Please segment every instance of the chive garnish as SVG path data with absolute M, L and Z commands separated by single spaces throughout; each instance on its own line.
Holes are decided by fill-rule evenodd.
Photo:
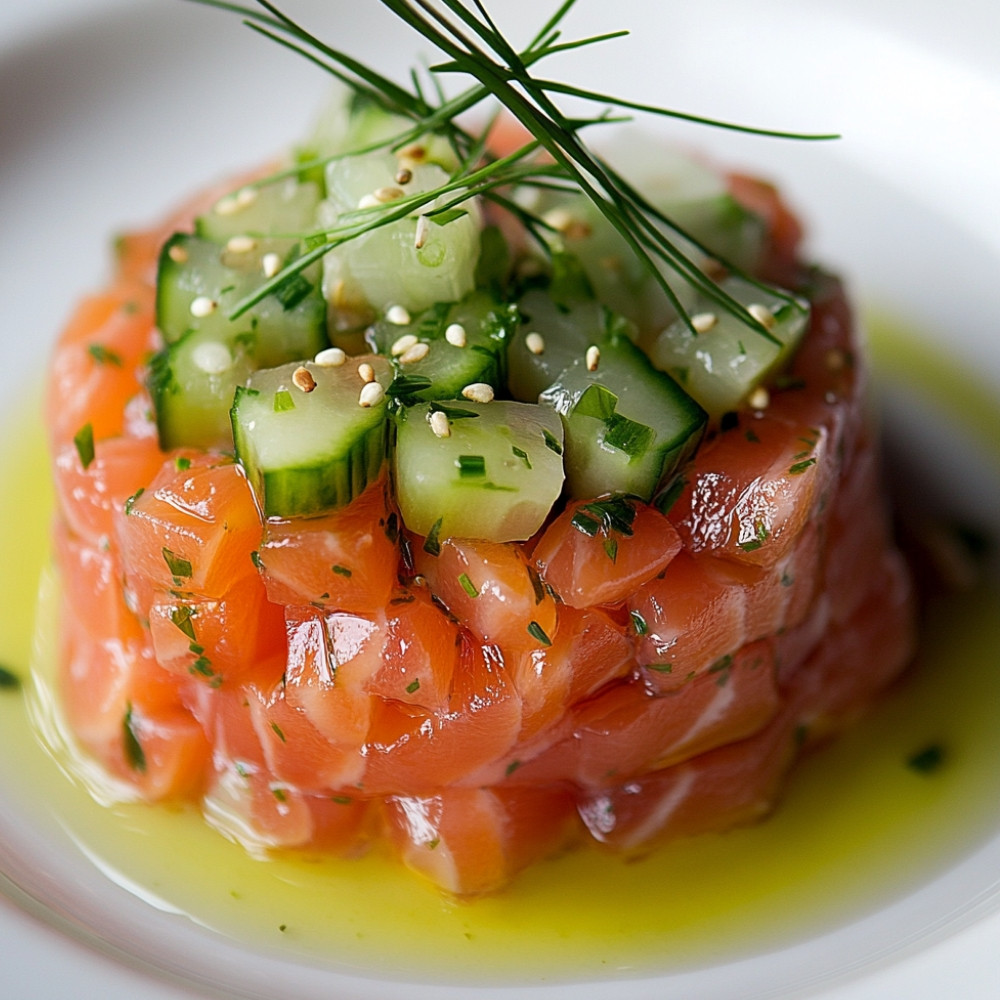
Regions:
M 532 620 L 529 624 L 527 628 L 528 633 L 539 642 L 546 646 L 551 646 L 551 640 L 537 621 Z
M 352 570 L 345 566 L 338 564 L 334 564 L 332 567 L 332 573 L 349 578 L 352 576 Z
M 481 455 L 459 455 L 455 461 L 457 467 L 461 478 L 471 478 L 484 476 L 486 472 L 486 468 L 485 457 Z
M 516 446 L 512 446 L 512 451 L 514 455 L 522 460 L 527 468 L 527 469 L 531 470 L 532 466 L 527 452 Z
M 543 434 L 544 442 L 547 448 L 552 451 L 557 455 L 562 455 L 563 451 L 563 447 L 557 438 L 546 429 L 544 429 Z
M 788 471 L 790 475 L 798 475 L 806 471 L 811 466 L 816 464 L 817 460 L 814 456 L 809 458 L 795 463 L 790 467 Z
M 630 610 L 630 616 L 636 635 L 646 635 L 648 632 L 648 626 L 646 621 L 639 611 L 635 610 Z
M 460 584 L 468 596 L 474 598 L 479 596 L 479 592 L 475 585 L 471 580 L 467 574 L 463 572 L 458 578 Z
M 82 467 L 86 470 L 94 460 L 95 456 L 95 447 L 93 429 L 92 424 L 88 422 L 81 427 L 72 438 L 77 451 Z
M 282 743 L 286 743 L 286 738 L 284 733 L 282 729 L 278 723 L 271 721 L 270 726 L 273 731 L 278 737 Z

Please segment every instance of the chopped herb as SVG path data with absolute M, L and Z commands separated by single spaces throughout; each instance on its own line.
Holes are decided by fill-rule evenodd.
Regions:
M 630 616 L 636 635 L 646 635 L 648 632 L 648 625 L 644 617 L 636 610 L 631 610 Z
M 425 539 L 423 547 L 424 551 L 433 556 L 438 556 L 440 553 L 439 533 L 441 528 L 443 518 L 439 518 L 432 526 L 430 531 Z
M 726 670 L 731 667 L 733 659 L 731 654 L 726 654 L 714 662 L 708 669 L 708 673 L 714 673 Z
M 665 662 L 663 663 L 649 663 L 645 665 L 647 669 L 662 673 L 671 673 L 673 669 L 673 665 L 672 662 Z
M 124 504 L 124 512 L 127 516 L 131 514 L 135 504 L 145 491 L 141 486 L 134 494 L 127 498 Z
M 278 737 L 283 743 L 286 742 L 286 737 L 281 728 L 277 722 L 271 722 L 270 727 Z
M 426 213 L 427 218 L 438 225 L 443 227 L 467 215 L 467 211 L 463 209 L 455 208 Z
M 531 470 L 532 466 L 527 452 L 516 446 L 512 446 L 512 451 L 514 455 L 522 460 L 527 468 L 527 469 Z
M 650 448 L 655 438 L 655 433 L 652 428 L 615 412 L 605 423 L 604 444 L 622 451 L 631 459 L 644 455 Z
M 352 576 L 352 570 L 347 567 L 340 564 L 334 564 L 332 567 L 332 573 L 349 578 Z
M 208 678 L 215 678 L 215 672 L 211 665 L 211 660 L 203 655 L 199 655 L 192 663 L 189 668 L 190 674 L 199 675 Z
M 752 428 L 748 428 L 745 432 L 745 437 L 748 442 L 755 443 L 760 443 L 760 439 L 757 435 Z
M 563 451 L 563 448 L 559 440 L 546 429 L 543 429 L 543 436 L 546 447 L 557 455 L 562 455 Z
M 182 455 L 176 457 L 174 463 L 176 471 L 185 471 L 189 469 L 191 465 L 191 459 Z
M 331 795 L 331 801 L 340 805 L 350 805 L 353 801 L 352 797 L 344 795 Z
M 283 933 L 286 932 L 287 928 L 287 924 L 283 923 L 278 925 L 279 932 Z
M 140 773 L 145 773 L 147 769 L 147 763 L 145 754 L 135 730 L 132 705 L 128 701 L 123 719 L 123 736 L 124 750 L 127 762 L 132 769 Z
M 540 604 L 544 599 L 546 594 L 545 587 L 536 569 L 532 565 L 527 565 L 527 572 L 532 585 L 536 605 Z
M 945 752 L 941 744 L 931 744 L 910 755 L 907 761 L 907 766 L 918 773 L 929 774 L 939 769 L 945 761 Z
M 786 588 L 792 586 L 794 582 L 794 577 L 786 571 L 782 575 L 780 582 L 781 586 Z
M 509 776 L 521 766 L 522 762 L 519 760 L 514 760 L 509 763 L 505 771 L 505 776 Z
M 396 375 L 386 390 L 386 395 L 404 405 L 412 405 L 418 401 L 419 394 L 429 389 L 433 384 L 431 379 L 425 375 L 402 373 Z
M 443 412 L 450 421 L 461 419 L 477 418 L 481 415 L 478 412 L 459 407 L 450 406 L 439 403 L 430 403 L 429 412 Z
M 286 790 L 279 786 L 274 786 L 271 790 L 274 797 L 280 802 L 287 802 L 287 795 Z M 281 929 L 284 930 L 284 925 L 281 925 Z
M 419 677 L 407 685 L 405 689 L 406 693 L 410 694 L 414 694 L 419 690 L 420 686 L 420 682 Z
M 123 360 L 119 354 L 107 348 L 100 344 L 92 343 L 87 348 L 88 352 L 97 364 L 109 364 L 119 367 L 123 367 Z
M 197 639 L 192 619 L 195 615 L 194 610 L 189 606 L 180 606 L 174 608 L 170 614 L 170 618 L 174 625 L 194 643 Z
M 0 664 L 0 690 L 11 690 L 18 689 L 21 684 L 19 676 L 9 669 Z
M 459 582 L 463 589 L 470 597 L 474 598 L 479 596 L 478 590 L 467 574 L 463 572 L 458 578 Z
M 539 642 L 546 646 L 551 646 L 551 641 L 540 625 L 536 621 L 532 620 L 529 624 L 527 628 L 528 633 Z
M 257 570 L 263 569 L 263 563 L 259 551 L 255 550 L 250 553 L 251 562 Z
M 455 461 L 457 467 L 461 478 L 483 477 L 486 472 L 486 465 L 484 456 L 480 455 L 459 455 Z
M 274 294 L 282 306 L 284 311 L 289 311 L 302 302 L 313 291 L 313 285 L 300 273 L 295 273 L 290 275 L 275 288 Z
M 582 509 L 578 509 L 574 514 L 571 520 L 572 526 L 591 537 L 594 537 L 601 530 L 601 522 L 588 514 Z
M 173 577 L 177 580 L 184 578 L 191 578 L 193 570 L 191 562 L 176 555 L 169 548 L 164 547 L 162 553 L 166 563 Z
M 73 437 L 73 441 L 75 446 L 82 466 L 86 470 L 94 460 L 95 456 L 95 448 L 93 430 L 92 424 L 88 422 L 81 427 Z
M 754 551 L 760 548 L 766 540 L 768 536 L 768 531 L 763 522 L 758 522 L 754 539 L 739 543 L 740 548 L 746 552 Z
M 295 409 L 295 404 L 289 391 L 285 389 L 280 389 L 275 392 L 273 408 L 275 412 L 285 412 Z
M 788 471 L 790 475 L 797 475 L 802 473 L 812 465 L 816 464 L 817 460 L 814 456 L 810 458 L 797 462 L 790 467 Z
M 618 550 L 618 540 L 611 538 L 606 538 L 603 544 L 605 552 L 612 563 L 616 562 Z

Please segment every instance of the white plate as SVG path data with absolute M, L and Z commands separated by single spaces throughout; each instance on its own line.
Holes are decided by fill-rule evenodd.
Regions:
M 1000 181 L 1000 78 L 995 59 L 1000 7 L 988 0 L 912 0 L 901 23 L 896 0 L 770 0 L 656 4 L 634 0 L 609 5 L 583 0 L 571 23 L 577 33 L 631 26 L 634 36 L 594 55 L 568 57 L 560 71 L 569 79 L 600 79 L 617 92 L 727 119 L 786 128 L 840 130 L 846 137 L 834 146 L 799 145 L 677 128 L 680 137 L 778 178 L 809 219 L 816 254 L 850 274 L 861 297 L 938 336 L 988 384 L 1000 388 L 1000 355 L 994 318 L 1000 315 Z M 0 12 L 0 329 L 5 353 L 0 398 L 37 376 L 45 348 L 78 294 L 102 280 L 107 233 L 121 226 L 148 221 L 206 180 L 260 159 L 296 136 L 311 117 L 323 82 L 315 70 L 240 29 L 229 16 L 163 0 L 12 0 Z M 0 879 L 0 962 L 5 995 L 25 1000 L 70 996 L 80 1000 L 187 1000 L 201 993 L 152 971 L 159 946 L 190 952 L 194 974 L 219 986 L 243 983 L 242 994 L 348 997 L 521 996 L 526 991 L 395 985 L 290 966 L 220 946 L 208 956 L 193 926 L 177 931 L 154 906 L 102 882 L 59 844 L 59 832 L 36 830 L 4 802 L 6 847 L 0 846 L 0 865 L 43 901 L 37 903 Z M 613 984 L 549 987 L 546 997 L 737 998 L 795 996 L 851 1000 L 883 998 L 990 1000 L 1000 994 L 1000 834 L 951 868 L 878 913 L 802 945 L 704 972 Z M 373 0 L 327 0 L 320 20 L 337 22 L 337 44 L 389 68 L 385 50 L 409 54 L 413 44 Z M 505 24 L 535 26 L 538 5 L 527 0 L 497 0 L 494 8 Z M 966 502 L 996 510 L 996 469 L 981 473 Z M 105 946 L 86 936 L 90 920 L 100 926 Z M 967 470 L 977 460 L 964 453 L 953 459 Z

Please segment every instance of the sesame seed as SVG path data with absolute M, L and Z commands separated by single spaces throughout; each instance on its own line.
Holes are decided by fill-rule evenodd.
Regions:
M 180 245 L 175 244 L 170 247 L 168 251 L 169 258 L 176 263 L 186 263 L 189 257 L 187 249 Z
M 467 339 L 465 327 L 458 323 L 452 323 L 446 328 L 444 336 L 447 342 L 453 346 L 461 348 L 466 346 Z
M 450 424 L 446 414 L 440 410 L 435 410 L 428 415 L 428 421 L 433 432 L 438 438 L 446 438 L 451 436 Z
M 377 207 L 379 207 L 382 203 L 375 195 L 374 193 L 367 193 L 358 201 L 358 209 L 367 209 Z
M 373 192 L 376 199 L 381 203 L 388 203 L 403 197 L 405 193 L 398 187 L 392 186 L 385 186 L 377 189 Z
M 758 322 L 768 330 L 772 329 L 775 324 L 775 318 L 770 309 L 763 305 L 758 303 L 747 305 L 747 312 Z
M 198 296 L 190 303 L 190 311 L 193 316 L 197 318 L 203 318 L 208 316 L 215 312 L 218 306 L 216 301 L 207 296 Z
M 534 355 L 541 355 L 545 349 L 545 342 L 543 337 L 540 333 L 532 331 L 527 334 L 525 338 L 525 347 Z
M 338 347 L 330 347 L 319 352 L 315 357 L 314 362 L 321 367 L 341 367 L 345 362 L 347 357 L 345 351 Z
M 596 371 L 599 365 L 600 359 L 600 349 L 595 345 L 590 345 L 586 351 L 585 360 L 586 366 L 588 371 Z
M 718 319 L 716 314 L 708 312 L 693 314 L 690 318 L 692 327 L 696 333 L 701 334 L 706 333 L 716 326 Z
M 748 404 L 752 409 L 761 410 L 768 408 L 770 397 L 768 390 L 763 386 L 757 386 L 747 399 Z
M 824 357 L 824 362 L 827 369 L 832 372 L 837 372 L 843 370 L 847 362 L 847 357 L 845 352 L 840 348 L 830 348 L 826 353 Z
M 476 382 L 468 385 L 463 388 L 461 393 L 463 397 L 472 401 L 482 403 L 487 403 L 493 400 L 494 396 L 494 390 L 490 384 L 482 382 Z
M 398 151 L 397 156 L 401 159 L 420 161 L 426 158 L 427 154 L 426 148 L 422 145 L 418 144 L 412 144 Z
M 405 326 L 411 324 L 411 318 L 410 314 L 406 308 L 400 305 L 393 305 L 387 310 L 385 318 L 390 324 L 401 326 Z
M 368 362 L 364 362 L 358 365 L 358 375 L 365 384 L 373 382 L 375 377 L 373 368 Z
M 563 232 L 573 223 L 574 219 L 570 212 L 564 208 L 554 208 L 545 213 L 542 218 L 543 221 L 546 225 L 559 232 Z
M 405 353 L 405 352 L 418 343 L 418 338 L 413 334 L 406 334 L 399 337 L 391 346 L 391 355 L 395 357 Z
M 406 365 L 420 361 L 428 355 L 430 348 L 429 344 L 418 342 L 403 352 L 398 359 L 400 364 Z
M 281 269 L 281 259 L 278 254 L 271 252 L 264 255 L 261 261 L 261 264 L 264 275 L 268 278 L 274 277 Z
M 197 345 L 192 352 L 192 360 L 196 367 L 206 374 L 213 375 L 221 375 L 232 367 L 233 359 L 227 347 L 223 344 L 216 341 L 208 341 Z
M 306 393 L 310 393 L 316 388 L 317 384 L 315 379 L 310 371 L 304 366 L 300 366 L 293 371 L 292 382 L 297 388 Z
M 214 207 L 215 214 L 226 216 L 234 214 L 239 208 L 236 197 L 230 194 L 217 201 Z
M 413 175 L 412 170 L 406 167 L 401 167 L 397 172 L 394 179 L 398 185 L 407 185 L 412 181 Z
M 420 215 L 417 220 L 415 235 L 415 241 L 414 245 L 417 250 L 421 249 L 425 245 L 429 228 L 429 219 L 424 215 Z
M 234 253 L 246 253 L 255 249 L 257 245 L 257 241 L 252 237 L 247 235 L 235 235 L 228 240 L 226 244 L 227 250 Z
M 360 406 L 366 408 L 374 406 L 380 403 L 385 398 L 385 391 L 381 384 L 375 381 L 369 381 L 363 387 L 360 392 L 358 401 Z
M 246 187 L 236 193 L 236 203 L 239 208 L 245 208 L 257 200 L 258 194 L 256 190 L 252 188 Z

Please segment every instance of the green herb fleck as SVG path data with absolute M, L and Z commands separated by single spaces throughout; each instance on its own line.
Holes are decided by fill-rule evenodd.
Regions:
M 281 742 L 286 743 L 286 737 L 278 723 L 273 721 L 270 723 L 271 728 L 281 741 Z
M 145 491 L 141 486 L 134 494 L 127 498 L 124 504 L 124 512 L 127 516 L 131 514 L 135 504 Z
M 551 640 L 537 621 L 532 620 L 529 624 L 527 628 L 528 633 L 539 642 L 545 646 L 551 646 Z
M 0 665 L 0 690 L 15 690 L 20 688 L 21 682 L 19 676 L 7 667 Z
M 479 596 L 478 590 L 467 574 L 463 572 L 458 578 L 460 584 L 468 596 L 474 598 Z
M 918 773 L 929 774 L 938 770 L 944 764 L 946 755 L 943 747 L 939 744 L 930 744 L 911 755 L 907 760 L 907 766 Z
M 415 678 L 411 683 L 407 685 L 405 689 L 406 693 L 410 694 L 414 694 L 419 690 L 420 686 L 420 682 L 419 678 Z
M 457 467 L 461 478 L 481 477 L 485 475 L 486 471 L 486 465 L 484 456 L 480 455 L 459 455 L 455 461 Z
M 189 606 L 180 606 L 174 608 L 170 614 L 170 618 L 174 625 L 194 643 L 197 639 L 192 619 L 195 615 L 194 610 Z
M 613 538 L 605 538 L 603 545 L 606 554 L 612 563 L 616 562 L 618 551 L 618 541 Z
M 193 572 L 192 564 L 187 560 L 178 556 L 166 547 L 162 547 L 162 552 L 163 556 L 172 576 L 177 580 L 191 577 Z
M 797 462 L 790 467 L 788 471 L 790 475 L 797 475 L 802 473 L 812 465 L 816 464 L 817 460 L 814 456 L 810 458 Z
M 94 460 L 95 456 L 95 448 L 93 430 L 92 424 L 88 422 L 81 427 L 73 437 L 73 441 L 77 451 L 82 467 L 86 470 Z
M 630 616 L 636 635 L 646 635 L 648 632 L 648 625 L 645 619 L 638 610 L 631 610 Z
M 663 662 L 661 663 L 649 663 L 645 665 L 647 669 L 662 673 L 671 673 L 673 669 L 673 665 L 672 662 Z
M 423 546 L 424 551 L 433 556 L 438 556 L 440 553 L 440 548 L 439 535 L 443 518 L 439 518 L 432 526 L 430 531 L 426 537 Z
M 543 429 L 543 435 L 545 446 L 557 455 L 562 455 L 563 451 L 562 445 L 557 438 L 546 429 Z
M 100 344 L 93 343 L 88 345 L 87 351 L 97 364 L 109 364 L 119 367 L 123 367 L 123 362 L 122 357 L 117 353 L 107 348 Z
M 124 750 L 127 762 L 132 769 L 140 773 L 145 773 L 147 769 L 147 763 L 144 751 L 136 733 L 131 702 L 127 702 L 123 722 L 123 736 Z
M 332 567 L 332 573 L 349 578 L 352 576 L 352 570 L 347 567 L 340 564 L 334 564 Z
M 285 389 L 280 389 L 275 392 L 273 406 L 274 412 L 284 412 L 296 409 L 292 396 L 289 391 Z
M 532 466 L 528 455 L 526 451 L 516 446 L 512 446 L 512 451 L 514 455 L 522 460 L 527 468 L 527 469 L 531 470 Z
M 505 776 L 509 776 L 521 766 L 522 762 L 519 760 L 514 760 L 509 763 L 505 771 Z
M 176 471 L 187 471 L 191 465 L 191 459 L 182 455 L 176 457 L 174 463 Z
M 331 795 L 331 801 L 340 805 L 350 805 L 353 801 L 352 797 L 344 795 Z

